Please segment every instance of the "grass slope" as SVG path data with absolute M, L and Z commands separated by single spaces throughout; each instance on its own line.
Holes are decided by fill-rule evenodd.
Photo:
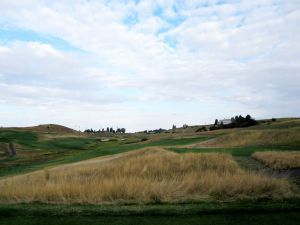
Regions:
M 193 152 L 197 153 L 210 152 L 218 152 L 232 154 L 239 164 L 250 170 L 259 170 L 264 166 L 250 156 L 257 151 L 281 151 L 300 150 L 298 142 L 300 119 L 281 119 L 274 122 L 268 121 L 260 125 L 251 128 L 219 130 L 211 132 L 204 132 L 194 139 L 195 134 L 192 129 L 176 134 L 163 134 L 146 136 L 149 140 L 143 143 L 138 141 L 146 135 L 128 135 L 125 141 L 111 141 L 104 143 L 99 141 L 99 135 L 86 135 L 34 129 L 30 130 L 18 129 L 0 129 L 0 137 L 11 137 L 17 145 L 18 156 L 4 159 L 0 161 L 0 176 L 4 176 L 29 172 L 51 166 L 80 161 L 96 157 L 126 152 L 149 146 L 164 146 L 173 151 L 180 153 Z M 59 223 L 70 224 L 102 223 L 107 224 L 186 224 L 213 224 L 241 224 L 241 220 L 245 224 L 299 224 L 299 219 L 300 202 L 298 198 L 284 200 L 274 200 L 219 202 L 209 202 L 193 204 L 172 204 L 136 205 L 103 205 L 99 206 L 83 205 L 50 205 L 32 204 L 0 205 L 0 224 L 55 224 Z M 224 138 L 235 143 L 216 147 L 203 147 L 203 145 L 195 146 L 199 143 L 215 137 L 220 137 L 234 134 L 239 139 L 240 131 L 245 132 L 264 132 L 270 134 L 274 138 L 266 137 L 267 142 L 262 142 L 264 138 L 254 139 L 247 143 L 238 141 L 236 139 Z M 286 142 L 284 133 L 296 132 L 295 136 L 291 137 Z M 168 218 L 159 216 L 176 215 L 181 217 Z M 273 142 L 275 136 L 280 140 Z M 196 215 L 188 217 L 184 215 Z M 117 220 L 115 216 L 121 216 Z M 189 145 L 194 145 L 192 149 Z
M 30 131 L 7 129 L 2 128 L 0 131 L 0 142 L 14 142 L 17 147 L 17 156 L 12 158 L 0 158 L 0 176 L 6 176 L 29 172 L 34 170 L 41 169 L 47 166 L 52 166 L 67 163 L 75 162 L 88 159 L 95 157 L 115 154 L 129 151 L 148 146 L 169 146 L 190 144 L 206 140 L 211 137 L 204 136 L 176 138 L 170 137 L 159 138 L 159 137 L 145 142 L 141 142 L 130 144 L 131 140 L 142 140 L 132 135 L 127 137 L 126 141 L 116 139 L 118 136 L 111 138 L 111 141 L 105 142 L 101 142 L 102 137 L 93 135 L 83 136 L 82 135 L 71 137 L 65 137 L 64 132 L 60 136 L 56 134 L 54 136 L 47 134 L 47 138 L 44 138 L 44 134 Z

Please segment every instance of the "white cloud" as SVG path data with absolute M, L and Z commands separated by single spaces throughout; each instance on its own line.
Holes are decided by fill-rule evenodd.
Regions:
M 163 102 L 176 102 L 184 107 L 191 102 L 207 107 L 211 104 L 216 104 L 210 109 L 218 112 L 199 112 L 199 118 L 189 122 L 203 122 L 200 117 L 222 117 L 221 112 L 234 112 L 239 113 L 245 111 L 262 114 L 257 116 L 273 116 L 269 109 L 283 116 L 297 115 L 299 108 L 294 104 L 299 102 L 300 93 L 299 62 L 300 54 L 298 42 L 300 38 L 300 31 L 297 27 L 300 22 L 300 7 L 298 2 L 244 1 L 233 4 L 218 4 L 214 1 L 189 1 L 185 3 L 174 1 L 142 1 L 137 4 L 131 2 L 127 4 L 113 1 L 108 3 L 93 1 L 48 2 L 29 0 L 31 1 L 0 1 L 0 27 L 28 30 L 40 34 L 60 38 L 83 52 L 65 52 L 48 43 L 36 41 L 13 41 L 6 45 L 0 46 L 0 92 L 8 105 L 40 104 L 46 101 L 51 102 L 51 107 L 61 107 L 58 111 L 70 111 L 76 104 L 91 110 L 106 107 L 113 109 L 101 114 L 102 118 L 116 122 L 120 121 L 132 129 L 146 129 L 142 114 L 146 116 L 144 104 L 152 103 L 159 105 Z M 164 111 L 154 124 L 159 127 L 166 116 L 179 109 L 171 107 Z M 185 117 L 180 114 L 171 119 L 183 122 L 199 108 L 188 108 Z M 220 102 L 230 104 L 234 109 L 223 109 Z M 133 103 L 137 105 L 130 113 L 123 108 L 132 107 Z M 136 17 L 134 23 L 125 23 L 132 16 Z M 120 110 L 116 117 L 112 115 L 116 107 Z M 73 120 L 86 113 L 76 107 L 80 113 Z M 134 118 L 139 118 L 136 124 L 128 123 Z M 153 15 L 157 9 L 161 9 L 161 15 Z M 68 109 L 62 107 L 59 102 L 68 105 Z M 175 40 L 175 48 L 168 40 Z M 124 113 L 128 113 L 126 120 L 122 119 Z M 184 22 L 175 22 L 184 18 Z M 285 109 L 290 107 L 290 113 Z M 84 124 L 90 124 L 85 119 Z M 16 99 L 23 99 L 21 103 Z M 152 109 L 153 114 L 157 109 Z

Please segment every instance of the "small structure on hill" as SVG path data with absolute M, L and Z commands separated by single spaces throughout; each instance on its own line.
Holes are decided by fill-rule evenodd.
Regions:
M 218 121 L 218 125 L 227 125 L 232 123 L 232 120 L 230 119 L 223 119 Z

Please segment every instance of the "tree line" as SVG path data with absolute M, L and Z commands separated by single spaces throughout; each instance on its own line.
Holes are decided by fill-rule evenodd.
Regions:
M 231 118 L 230 123 L 225 124 L 224 125 L 222 121 L 218 121 L 218 119 L 216 119 L 214 125 L 210 126 L 210 130 L 222 129 L 233 128 L 239 128 L 253 126 L 258 124 L 258 122 L 253 118 L 249 115 L 248 115 L 245 117 L 244 117 L 240 115 Z
M 122 134 L 126 133 L 126 129 L 124 128 L 117 128 L 116 130 L 111 127 L 107 127 L 106 129 L 102 128 L 104 129 L 95 130 L 91 129 L 93 128 L 84 130 L 85 133 L 114 133 L 112 134 L 119 133 L 124 133 Z
M 168 131 L 166 129 L 158 128 L 160 129 L 149 130 L 145 130 L 144 133 L 147 134 L 158 134 L 163 133 Z

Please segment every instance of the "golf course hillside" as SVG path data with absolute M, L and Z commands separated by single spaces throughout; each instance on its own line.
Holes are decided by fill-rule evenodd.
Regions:
M 83 215 L 87 214 L 106 215 L 116 212 L 128 215 L 154 214 L 198 214 L 207 211 L 217 213 L 221 206 L 222 212 L 245 210 L 245 203 L 248 211 L 255 211 L 262 208 L 274 212 L 280 211 L 284 207 L 290 210 L 300 210 L 300 138 L 300 119 L 295 118 L 259 120 L 255 125 L 247 127 L 205 129 L 200 125 L 147 132 L 129 133 L 114 133 L 103 131 L 80 132 L 58 125 L 44 125 L 27 128 L 0 128 L 0 211 L 9 209 L 21 212 L 26 206 L 30 213 L 37 214 L 50 210 L 55 214 L 59 213 L 65 203 L 71 207 L 62 211 L 69 216 L 75 208 Z M 185 211 L 184 207 L 189 207 L 189 211 Z
M 300 119 L 281 119 L 276 122 L 272 122 L 262 123 L 258 125 L 252 127 L 240 129 L 230 129 L 220 131 L 220 130 L 215 132 L 223 132 L 225 133 L 216 138 L 205 142 L 193 144 L 192 147 L 234 147 L 257 146 L 300 146 Z

